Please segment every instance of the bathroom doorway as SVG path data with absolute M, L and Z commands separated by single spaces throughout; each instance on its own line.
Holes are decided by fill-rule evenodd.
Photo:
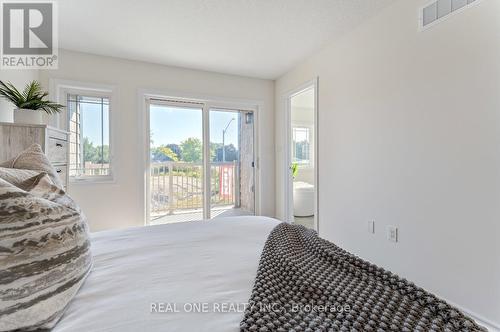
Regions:
M 286 191 L 286 220 L 294 224 L 299 224 L 318 231 L 318 206 L 317 201 L 318 193 L 317 168 L 318 152 L 317 135 L 317 79 L 290 93 L 287 98 L 287 154 L 286 162 L 287 172 L 285 181 Z

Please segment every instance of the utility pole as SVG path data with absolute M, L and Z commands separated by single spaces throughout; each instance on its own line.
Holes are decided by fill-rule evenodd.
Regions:
M 228 123 L 225 128 L 222 132 L 222 162 L 224 162 L 226 161 L 225 154 L 225 135 L 229 126 L 234 119 L 235 121 L 235 118 L 232 118 Z

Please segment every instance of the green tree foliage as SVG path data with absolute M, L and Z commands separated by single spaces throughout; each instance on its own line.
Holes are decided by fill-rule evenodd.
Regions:
M 167 146 L 163 145 L 152 149 L 151 153 L 152 155 L 152 160 L 157 162 L 174 161 L 179 161 L 178 155 L 170 148 Z
M 85 162 L 91 162 L 97 164 L 105 164 L 109 163 L 109 145 L 99 146 L 94 146 L 92 141 L 90 141 L 88 137 L 85 137 L 83 141 L 83 153 Z
M 91 162 L 97 158 L 96 153 L 97 152 L 93 144 L 88 138 L 89 137 L 85 137 L 83 141 L 83 149 L 84 161 L 89 161 Z
M 215 162 L 219 161 L 217 157 L 218 155 L 218 150 L 221 149 L 222 145 L 221 143 L 212 143 L 211 141 L 210 146 L 210 160 L 214 162 Z
M 226 162 L 237 161 L 239 157 L 239 152 L 233 144 L 229 144 L 224 146 L 225 154 L 225 160 Z M 223 160 L 222 148 L 222 144 L 221 144 L 217 147 L 215 156 L 213 160 L 214 161 L 218 162 L 222 162 Z
M 163 145 L 151 149 L 151 160 L 155 162 L 175 161 L 192 162 L 201 162 L 203 159 L 203 146 L 201 140 L 197 138 L 192 137 L 183 141 L 179 144 L 171 144 Z M 213 162 L 222 162 L 222 143 L 210 143 L 210 160 Z M 233 144 L 225 145 L 225 158 L 227 162 L 236 161 L 239 159 L 239 152 Z
M 165 146 L 169 148 L 173 151 L 172 152 L 176 154 L 178 160 L 181 160 L 182 158 L 182 150 L 180 146 L 176 144 L 168 144 Z
M 97 155 L 98 153 L 97 163 L 101 164 L 105 164 L 109 163 L 109 146 L 107 145 L 103 145 L 101 151 L 101 146 L 97 146 L 96 148 L 98 152 Z
M 182 160 L 186 162 L 201 162 L 202 160 L 202 143 L 200 139 L 191 137 L 181 142 L 180 146 L 182 151 Z

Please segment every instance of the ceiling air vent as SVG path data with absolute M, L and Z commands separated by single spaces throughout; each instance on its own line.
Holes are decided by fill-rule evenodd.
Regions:
M 431 3 L 421 9 L 420 14 L 420 27 L 423 29 L 431 26 L 441 21 L 446 18 L 452 14 L 456 13 L 472 5 L 481 0 L 439 0 Z

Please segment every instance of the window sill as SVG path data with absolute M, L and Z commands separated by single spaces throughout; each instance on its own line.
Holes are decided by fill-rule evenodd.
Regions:
M 69 182 L 71 185 L 78 184 L 112 184 L 116 182 L 113 176 L 109 175 L 111 176 L 91 177 L 74 178 L 69 177 Z

